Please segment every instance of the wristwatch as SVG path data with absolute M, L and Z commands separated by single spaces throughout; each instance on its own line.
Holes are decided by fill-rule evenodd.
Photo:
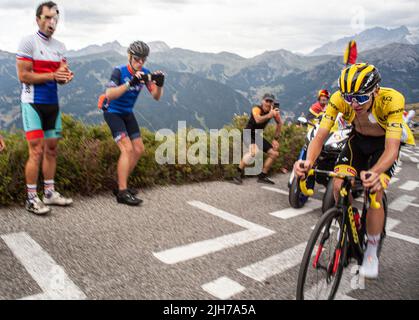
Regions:
M 130 89 L 130 83 L 131 82 L 127 81 L 125 83 L 126 88 L 129 89 Z

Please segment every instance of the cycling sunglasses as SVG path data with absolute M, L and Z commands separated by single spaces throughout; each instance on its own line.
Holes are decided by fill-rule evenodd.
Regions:
M 358 104 L 361 105 L 362 105 L 368 102 L 370 99 L 372 95 L 372 91 L 371 93 L 363 95 L 362 95 L 342 94 L 343 97 L 346 103 L 351 104 L 353 100 L 354 98 Z
M 141 62 L 146 62 L 147 58 L 147 56 L 136 56 L 134 55 L 132 56 L 135 61 L 138 62 L 143 61 Z

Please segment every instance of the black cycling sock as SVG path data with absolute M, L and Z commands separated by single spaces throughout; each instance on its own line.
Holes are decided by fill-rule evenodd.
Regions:
M 266 176 L 268 175 L 263 172 L 261 172 L 258 176 L 259 178 L 263 178 L 268 177 Z
M 244 172 L 243 171 L 240 167 L 237 167 L 237 171 L 240 173 Z

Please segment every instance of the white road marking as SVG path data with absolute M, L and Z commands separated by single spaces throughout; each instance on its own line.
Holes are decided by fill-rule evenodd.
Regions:
M 387 219 L 386 226 L 386 230 L 390 231 L 391 230 L 401 223 L 399 220 L 393 219 L 388 217 Z M 331 230 L 331 234 L 332 233 L 339 228 L 339 227 L 334 224 L 334 229 Z M 314 230 L 316 225 L 314 225 L 309 229 Z M 324 226 L 322 232 L 324 232 L 325 227 Z
M 397 175 L 402 169 L 403 162 L 402 161 L 400 156 L 399 159 L 397 161 L 396 168 L 395 166 L 394 174 Z
M 357 300 L 347 295 L 347 294 L 354 290 L 351 282 L 354 280 L 355 274 L 351 274 L 350 272 L 355 264 L 351 264 L 346 268 L 344 269 L 338 291 L 335 296 L 335 300 Z M 313 299 L 317 299 L 316 293 L 320 290 L 325 288 L 329 286 L 325 281 L 327 280 L 323 279 L 304 292 L 304 298 L 307 300 Z M 322 298 L 325 299 L 325 297 Z
M 391 231 L 386 232 L 387 236 L 395 238 L 409 242 L 415 244 L 419 245 L 419 239 L 409 236 L 408 236 Z
M 227 277 L 222 277 L 210 282 L 202 285 L 203 290 L 216 297 L 223 300 L 228 299 L 237 294 L 245 290 L 245 287 Z
M 81 299 L 86 299 L 86 295 L 69 279 L 63 268 L 56 263 L 47 252 L 25 232 L 9 234 L 0 236 L 16 257 L 36 282 L 43 291 L 43 293 L 28 297 L 22 299 L 54 299 L 58 300 Z
M 289 195 L 289 192 L 285 190 L 277 188 L 270 187 L 264 186 L 260 187 L 265 190 L 266 190 L 278 193 L 285 195 Z
M 401 151 L 404 152 L 416 154 L 417 153 L 413 150 L 409 148 L 401 148 Z
M 358 300 L 354 298 L 344 294 L 342 294 L 338 292 L 335 296 L 334 300 Z
M 267 237 L 275 233 L 275 231 L 266 228 L 206 204 L 198 201 L 190 201 L 188 204 L 235 224 L 247 229 L 247 230 L 242 231 L 212 239 L 197 242 L 172 248 L 170 249 L 158 252 L 153 252 L 154 257 L 167 264 L 174 264 L 196 258 L 212 253 Z
M 385 227 L 387 231 L 390 231 L 400 224 L 402 222 L 399 220 L 387 217 L 386 226 L 387 227 Z
M 270 213 L 269 214 L 276 217 L 283 219 L 288 219 L 305 214 L 306 214 L 322 207 L 322 201 L 316 199 L 310 198 L 307 202 L 304 206 L 304 207 L 299 209 L 289 208 L 284 209 Z
M 354 199 L 354 201 L 359 202 L 357 203 L 363 204 L 364 200 L 363 196 L 361 196 L 359 197 Z M 359 210 L 360 212 L 362 209 L 362 207 L 359 208 L 357 207 Z
M 419 204 L 411 203 L 408 205 L 419 208 Z
M 242 268 L 238 269 L 239 272 L 257 281 L 261 282 L 275 275 L 279 274 L 288 270 L 296 266 L 301 263 L 301 260 L 305 250 L 307 243 L 305 242 L 286 250 L 276 255 L 272 256 L 260 261 Z
M 415 163 L 419 163 L 419 160 L 418 159 L 414 157 L 409 155 L 406 153 L 402 151 L 400 151 L 400 154 L 404 156 L 410 160 L 411 161 Z
M 394 177 L 392 177 L 390 181 L 390 184 L 393 184 L 401 179 Z
M 412 191 L 419 187 L 419 182 L 417 181 L 408 180 L 408 181 L 403 184 L 404 185 L 399 186 L 399 189 L 410 191 Z
M 393 200 L 393 201 L 388 207 L 393 210 L 400 211 L 404 211 L 410 204 L 412 202 L 416 199 L 416 197 L 408 195 L 403 195 Z

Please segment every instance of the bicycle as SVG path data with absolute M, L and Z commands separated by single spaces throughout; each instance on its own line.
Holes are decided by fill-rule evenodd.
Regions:
M 304 195 L 311 196 L 315 193 L 312 189 L 308 189 L 306 182 L 311 175 L 326 175 L 331 178 L 337 178 L 343 180 L 336 205 L 325 212 L 316 225 L 308 241 L 301 263 L 298 278 L 296 299 L 301 300 L 314 297 L 318 301 L 318 289 L 324 286 L 330 290 L 325 296 L 329 300 L 334 299 L 339 287 L 344 268 L 349 265 L 351 258 L 355 259 L 358 265 L 362 264 L 364 254 L 367 244 L 366 217 L 369 206 L 376 209 L 380 208 L 381 204 L 376 201 L 376 194 L 370 193 L 368 189 L 364 191 L 364 197 L 362 215 L 356 214 L 350 202 L 350 196 L 354 182 L 361 182 L 360 178 L 317 169 L 311 169 L 305 178 L 300 180 L 300 187 Z M 384 191 L 383 196 L 384 217 L 385 216 L 384 226 L 377 252 L 379 257 L 385 236 L 385 228 L 387 217 L 387 199 Z M 310 270 L 314 270 L 316 275 L 312 286 L 306 275 Z M 336 240 L 336 243 L 328 247 L 326 242 Z

